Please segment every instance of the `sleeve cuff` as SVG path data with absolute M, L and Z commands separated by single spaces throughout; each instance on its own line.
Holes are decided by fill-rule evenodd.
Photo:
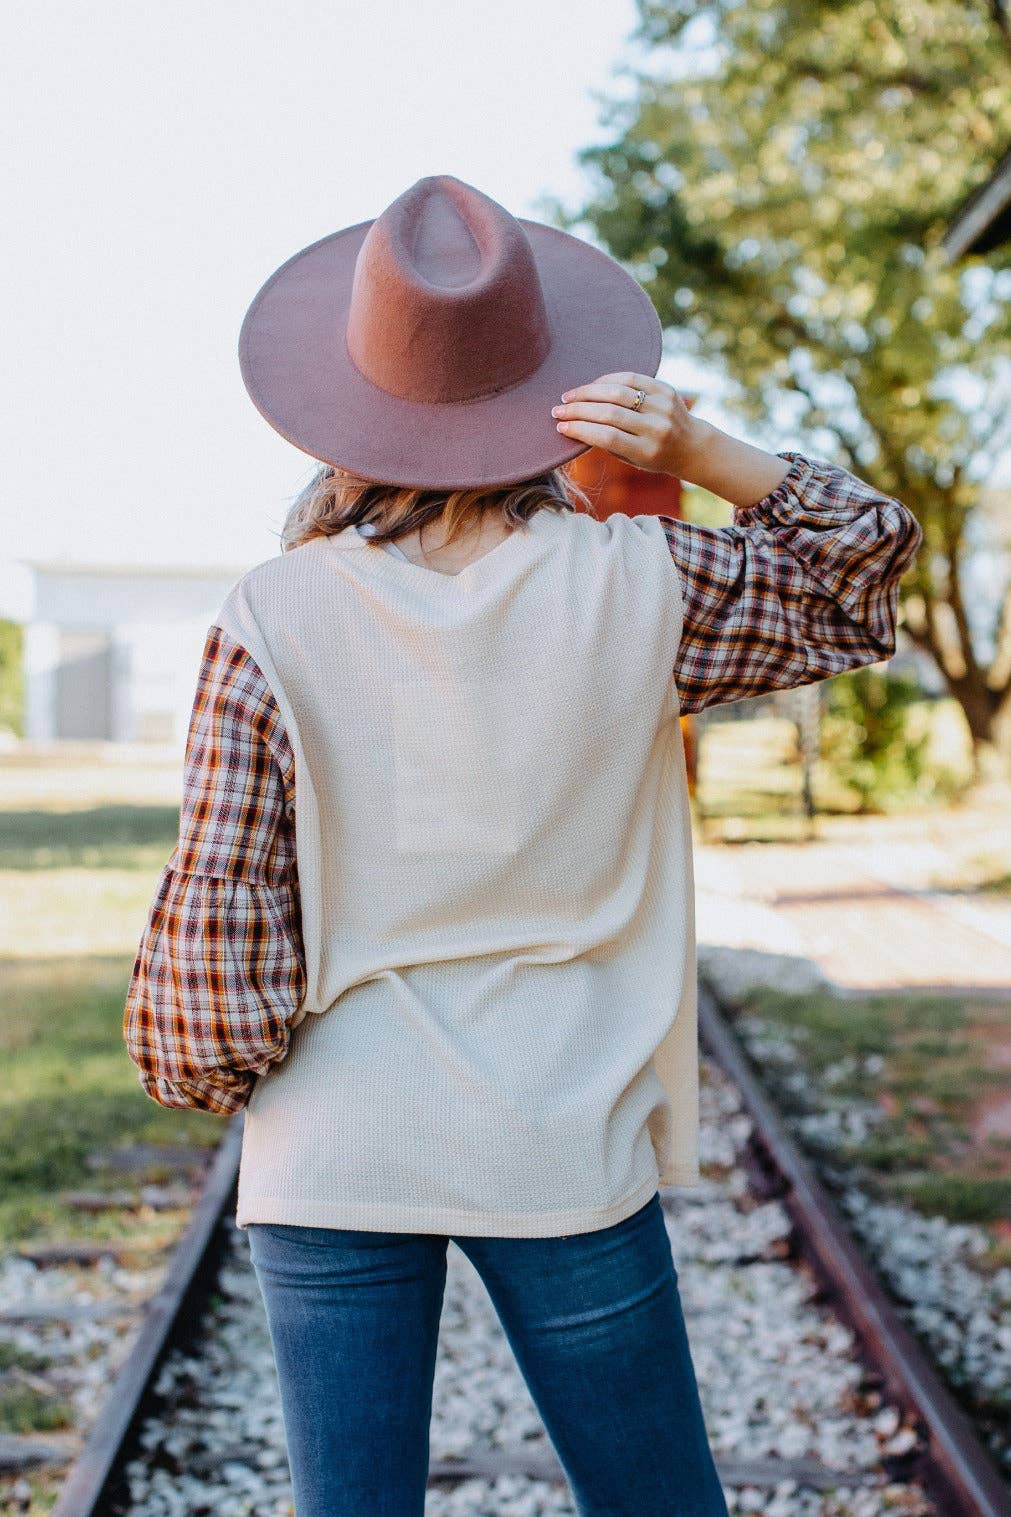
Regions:
M 768 494 L 755 502 L 733 508 L 734 525 L 747 525 L 753 514 L 766 513 L 775 506 L 788 505 L 799 493 L 803 481 L 810 472 L 810 463 L 804 455 L 780 451 L 776 456 L 789 462 L 789 469 L 782 481 Z
M 805 525 L 816 526 L 837 525 L 849 522 L 868 508 L 867 487 L 863 486 L 857 498 L 846 497 L 839 484 L 850 477 L 838 466 L 788 449 L 775 455 L 789 462 L 788 473 L 775 488 L 757 502 L 733 508 L 733 526 L 788 524 L 803 519 Z M 833 504 L 833 492 L 840 498 Z
M 246 1106 L 255 1080 L 254 1075 L 236 1085 L 225 1086 L 211 1080 L 198 1078 L 184 1081 L 172 1081 L 160 1076 L 141 1073 L 141 1083 L 147 1094 L 160 1105 L 174 1109 L 197 1109 L 225 1115 L 235 1114 Z

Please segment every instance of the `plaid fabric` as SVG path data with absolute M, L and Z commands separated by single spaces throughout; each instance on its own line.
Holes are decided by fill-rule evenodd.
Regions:
M 294 758 L 276 703 L 260 670 L 246 651 L 213 626 L 207 636 L 187 742 L 179 841 L 160 877 L 133 970 L 123 1023 L 127 1046 L 147 1093 L 161 1105 L 231 1113 L 245 1106 L 257 1075 L 283 1058 L 300 1013 L 305 977 L 294 831 Z M 733 526 L 708 528 L 661 516 L 681 579 L 685 616 L 675 675 L 684 714 L 748 696 L 804 684 L 890 656 L 895 647 L 899 579 L 914 557 L 924 533 L 908 509 L 837 466 L 784 451 L 791 468 L 779 486 L 758 503 L 733 509 Z
M 889 657 L 895 650 L 899 579 L 914 557 L 924 533 L 909 509 L 838 466 L 787 451 L 778 454 L 791 465 L 782 483 L 758 503 L 733 509 L 733 526 L 708 528 L 667 517 L 661 517 L 680 574 L 685 604 L 684 627 L 674 674 L 683 715 L 744 697 L 798 686 Z
M 294 831 L 294 757 L 272 694 L 251 656 L 214 626 L 206 639 L 188 735 L 178 844 L 160 874 L 128 990 L 123 1026 L 128 1052 L 138 1066 L 142 1087 L 161 1105 L 232 1113 L 244 1107 L 256 1076 L 284 1055 L 305 985 Z

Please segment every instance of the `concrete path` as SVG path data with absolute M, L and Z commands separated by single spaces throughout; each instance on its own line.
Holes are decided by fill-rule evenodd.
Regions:
M 898 817 L 818 819 L 818 839 L 809 843 L 695 844 L 696 922 L 701 961 L 709 950 L 741 950 L 742 967 L 780 961 L 780 973 L 799 986 L 825 977 L 850 991 L 916 987 L 1011 997 L 1011 888 L 1003 895 L 980 893 L 975 882 L 1004 868 L 1011 876 L 1011 789 L 988 786 L 966 806 L 945 813 Z

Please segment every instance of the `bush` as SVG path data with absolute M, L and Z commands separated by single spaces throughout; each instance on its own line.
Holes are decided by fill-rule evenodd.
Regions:
M 884 811 L 915 798 L 923 800 L 949 800 L 958 791 L 960 782 L 954 773 L 930 758 L 931 731 L 928 710 L 916 679 L 867 666 L 834 677 L 826 682 L 820 738 L 820 757 L 838 781 L 856 795 L 859 811 Z
M 0 730 L 6 729 L 19 737 L 24 736 L 24 693 L 22 671 L 23 630 L 19 624 L 0 617 Z

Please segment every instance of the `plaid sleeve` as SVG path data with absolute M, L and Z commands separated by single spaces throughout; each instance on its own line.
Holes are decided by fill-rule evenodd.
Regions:
M 215 625 L 207 634 L 187 738 L 179 839 L 159 878 L 129 984 L 123 1024 L 126 1046 L 146 1092 L 160 1105 L 232 1113 L 245 1106 L 257 1075 L 284 1056 L 304 992 L 304 959 L 294 834 L 294 757 L 279 711 L 261 671 L 248 652 Z
M 674 675 L 684 714 L 752 695 L 798 686 L 889 657 L 895 650 L 899 580 L 916 554 L 924 532 L 908 508 L 838 466 L 789 451 L 779 453 L 791 466 L 782 482 L 758 503 L 733 507 L 733 526 L 709 528 L 668 517 L 661 517 L 683 586 L 684 624 Z

